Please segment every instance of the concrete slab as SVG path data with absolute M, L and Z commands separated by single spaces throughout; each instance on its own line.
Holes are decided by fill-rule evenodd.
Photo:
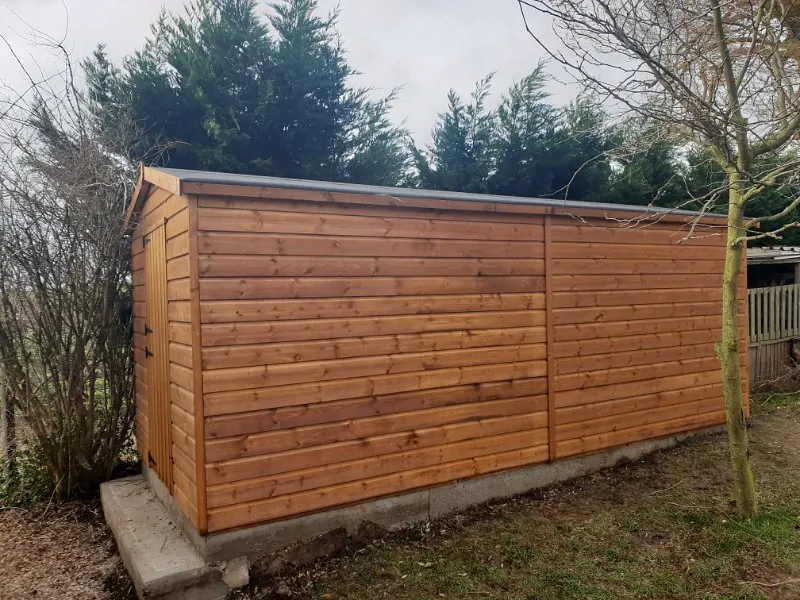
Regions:
M 221 571 L 208 565 L 182 533 L 181 528 L 172 521 L 163 506 L 141 475 L 104 483 L 101 487 L 101 496 L 105 517 L 114 534 L 121 557 L 134 583 L 138 597 L 143 600 L 223 600 L 227 595 L 230 589 L 221 579 Z

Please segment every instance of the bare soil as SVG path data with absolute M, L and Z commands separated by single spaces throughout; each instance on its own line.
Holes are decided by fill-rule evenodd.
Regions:
M 350 547 L 341 556 L 323 559 L 277 578 L 264 578 L 233 596 L 239 600 L 302 599 L 404 599 L 473 598 L 565 600 L 604 599 L 790 600 L 800 598 L 800 402 L 793 396 L 773 396 L 756 405 L 751 426 L 752 451 L 763 513 L 755 522 L 739 522 L 731 501 L 729 470 L 724 435 L 706 436 L 672 450 L 530 495 L 488 505 L 363 545 Z M 54 599 L 61 600 L 131 600 L 134 596 L 97 500 L 58 507 L 45 505 L 0 513 L 0 600 Z
M 99 500 L 94 499 L 86 502 L 76 502 L 60 506 L 43 504 L 24 510 L 11 510 L 0 513 L 0 600 L 135 600 L 132 585 L 117 554 L 115 542 L 103 518 Z

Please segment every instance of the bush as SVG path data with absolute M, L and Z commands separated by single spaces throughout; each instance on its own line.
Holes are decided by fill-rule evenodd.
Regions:
M 91 489 L 112 475 L 124 447 L 130 441 L 134 417 L 129 245 L 123 230 L 124 211 L 135 185 L 135 167 L 110 151 L 132 138 L 132 131 L 115 131 L 110 141 L 92 119 L 92 101 L 78 91 L 73 81 L 66 81 L 59 95 L 46 95 L 35 85 L 31 96 L 18 99 L 19 113 L 0 123 L 0 292 L 0 370 L 7 384 L 7 397 L 33 435 L 35 442 L 15 457 L 19 465 L 3 483 L 9 497 L 24 502 L 48 489 L 59 502 Z M 47 474 L 48 486 L 39 485 L 43 466 Z
M 0 457 L 0 510 L 16 507 L 22 507 L 30 505 L 43 498 L 49 497 L 53 491 L 53 482 L 47 467 L 47 462 L 40 446 L 35 442 L 21 450 L 17 450 L 7 457 Z

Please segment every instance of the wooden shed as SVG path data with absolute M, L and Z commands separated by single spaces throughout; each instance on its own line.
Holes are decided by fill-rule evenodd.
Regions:
M 132 232 L 138 446 L 145 460 L 199 534 L 233 530 L 463 480 L 724 424 L 721 378 L 713 344 L 720 339 L 725 220 L 705 216 L 692 238 L 686 240 L 691 213 L 629 207 L 289 180 L 228 174 L 145 168 L 127 214 Z M 746 367 L 746 328 L 743 302 L 741 357 Z

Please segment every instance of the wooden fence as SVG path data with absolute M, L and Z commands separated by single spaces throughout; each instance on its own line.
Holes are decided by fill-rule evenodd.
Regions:
M 800 337 L 800 284 L 748 289 L 748 310 L 750 369 L 751 385 L 755 386 L 766 381 L 774 379 L 782 374 L 790 362 L 792 350 L 792 340 Z

